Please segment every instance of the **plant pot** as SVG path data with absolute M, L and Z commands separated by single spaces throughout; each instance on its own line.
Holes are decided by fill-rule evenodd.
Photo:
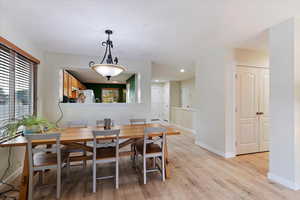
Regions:
M 27 127 L 26 125 L 24 132 L 24 134 L 32 134 L 41 133 L 42 131 L 42 130 L 41 126 L 37 125 L 34 125 L 32 126 Z

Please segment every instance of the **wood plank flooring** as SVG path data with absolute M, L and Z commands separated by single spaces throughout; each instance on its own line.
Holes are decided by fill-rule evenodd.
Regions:
M 133 169 L 129 158 L 122 158 L 120 164 L 120 186 L 119 190 L 114 189 L 114 180 L 108 180 L 98 181 L 97 189 L 97 193 L 92 194 L 92 171 L 90 164 L 85 171 L 80 167 L 73 167 L 71 170 L 71 177 L 63 182 L 62 200 L 133 200 L 203 200 L 266 200 L 289 199 L 291 200 L 300 199 L 300 191 L 295 192 L 277 184 L 270 182 L 266 176 L 268 169 L 268 153 L 253 154 L 241 156 L 231 159 L 225 159 L 207 151 L 194 144 L 194 135 L 187 133 L 180 134 L 182 135 L 168 137 L 168 143 L 172 177 L 163 183 L 160 178 L 159 174 L 153 173 L 148 176 L 148 185 L 143 185 L 135 170 Z M 35 199 L 42 200 L 51 199 L 55 199 L 55 187 L 51 186 L 34 189 Z M 113 166 L 109 164 L 98 168 L 104 175 L 113 174 L 114 170 Z M 46 182 L 55 183 L 55 176 L 52 171 L 46 174 L 48 178 Z

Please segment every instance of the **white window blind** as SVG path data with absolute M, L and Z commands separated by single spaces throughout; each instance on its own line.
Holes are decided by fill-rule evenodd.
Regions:
M 34 63 L 24 57 L 0 44 L 0 129 L 2 128 L 2 131 L 0 130 L 0 138 L 4 136 L 5 132 L 3 128 L 8 123 L 17 119 L 20 119 L 25 116 L 32 115 L 34 106 L 33 97 L 33 87 Z

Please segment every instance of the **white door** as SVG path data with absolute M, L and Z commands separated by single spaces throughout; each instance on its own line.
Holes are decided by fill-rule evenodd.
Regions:
M 163 87 L 157 84 L 158 85 L 152 85 L 151 88 L 151 109 L 152 119 L 161 119 L 163 116 Z
M 269 142 L 269 70 L 263 68 L 237 67 L 236 88 L 236 103 L 237 107 L 236 118 L 236 125 L 237 139 L 236 143 L 237 147 L 237 154 L 241 154 L 259 152 L 268 150 Z
M 258 82 L 259 78 L 256 72 L 256 69 L 252 68 L 244 68 L 240 67 L 237 69 L 236 86 L 236 90 L 237 116 L 237 153 L 240 154 L 255 152 L 259 152 L 259 145 L 258 122 L 258 117 L 256 113 L 258 110 Z
M 164 84 L 163 95 L 163 120 L 167 122 L 169 122 L 170 114 L 170 84 L 171 83 L 167 82 Z

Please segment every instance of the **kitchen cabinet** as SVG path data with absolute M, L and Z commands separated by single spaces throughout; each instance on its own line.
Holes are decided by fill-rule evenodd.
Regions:
M 87 87 L 83 84 L 76 78 L 67 71 L 64 71 L 63 74 L 63 94 L 69 98 L 78 98 L 78 90 L 85 90 L 86 88 Z
M 68 80 L 68 73 L 65 73 L 64 71 L 63 76 L 63 95 L 68 97 L 69 96 L 68 89 L 69 85 Z

